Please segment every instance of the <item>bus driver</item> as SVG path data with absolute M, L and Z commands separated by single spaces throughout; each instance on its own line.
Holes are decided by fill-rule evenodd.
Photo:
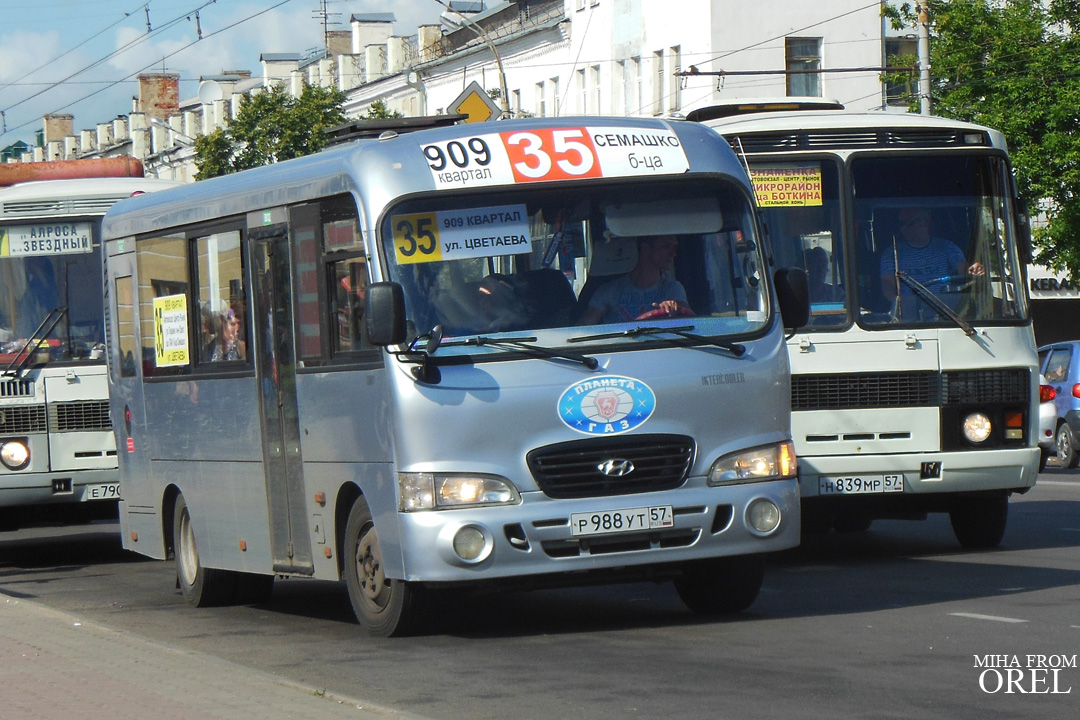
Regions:
M 666 278 L 664 272 L 673 266 L 678 246 L 678 239 L 673 234 L 638 238 L 638 261 L 631 271 L 600 286 L 594 294 L 580 320 L 581 325 L 630 321 L 651 313 L 668 316 L 691 313 L 684 288 L 677 280 Z

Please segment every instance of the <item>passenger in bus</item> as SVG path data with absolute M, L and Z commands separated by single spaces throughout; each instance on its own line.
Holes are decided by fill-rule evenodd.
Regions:
M 210 357 L 211 362 L 246 360 L 246 344 L 240 337 L 241 319 L 231 307 L 215 319 L 215 341 Z
M 897 273 L 897 268 L 935 293 L 946 292 L 952 283 L 969 275 L 976 276 L 983 275 L 985 271 L 981 263 L 967 264 L 963 251 L 953 242 L 933 235 L 931 214 L 926 208 L 907 208 L 900 211 L 898 218 L 900 243 L 893 235 L 893 243 L 883 251 L 880 261 L 880 270 L 883 295 L 890 302 L 913 295 L 911 288 L 904 284 Z
M 685 288 L 678 281 L 666 275 L 672 271 L 679 241 L 673 234 L 638 238 L 638 261 L 631 271 L 600 286 L 592 296 L 580 319 L 582 325 L 628 321 L 650 317 L 658 317 L 692 313 L 688 305 Z

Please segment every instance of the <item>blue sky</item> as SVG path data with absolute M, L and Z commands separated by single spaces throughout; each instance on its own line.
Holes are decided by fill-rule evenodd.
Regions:
M 76 132 L 131 112 L 131 98 L 138 95 L 136 75 L 141 72 L 180 72 L 182 99 L 196 96 L 199 76 L 220 74 L 222 70 L 248 70 L 260 74 L 259 54 L 270 52 L 305 52 L 322 46 L 321 0 L 307 0 L 107 0 L 0 0 L 0 106 L 5 131 L 0 137 L 0 148 L 20 140 L 33 143 L 35 132 L 42 127 L 42 116 L 53 111 L 74 114 Z M 414 35 L 418 24 L 436 22 L 443 9 L 433 0 L 327 0 L 335 30 L 346 30 L 352 13 L 393 12 L 396 18 L 395 34 Z

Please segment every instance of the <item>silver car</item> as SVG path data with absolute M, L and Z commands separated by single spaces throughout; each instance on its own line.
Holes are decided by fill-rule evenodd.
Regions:
M 1040 449 L 1040 472 L 1045 469 L 1048 459 L 1056 454 L 1056 439 L 1057 411 L 1055 402 L 1056 394 L 1055 388 L 1047 383 L 1046 377 L 1040 374 L 1039 436 L 1038 441 Z

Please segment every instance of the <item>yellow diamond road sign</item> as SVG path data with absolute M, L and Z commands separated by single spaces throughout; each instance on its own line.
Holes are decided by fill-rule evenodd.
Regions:
M 481 88 L 477 82 L 473 81 L 453 102 L 446 110 L 451 114 L 466 114 L 469 118 L 464 122 L 473 123 L 497 119 L 502 115 L 502 110 L 488 94 Z

